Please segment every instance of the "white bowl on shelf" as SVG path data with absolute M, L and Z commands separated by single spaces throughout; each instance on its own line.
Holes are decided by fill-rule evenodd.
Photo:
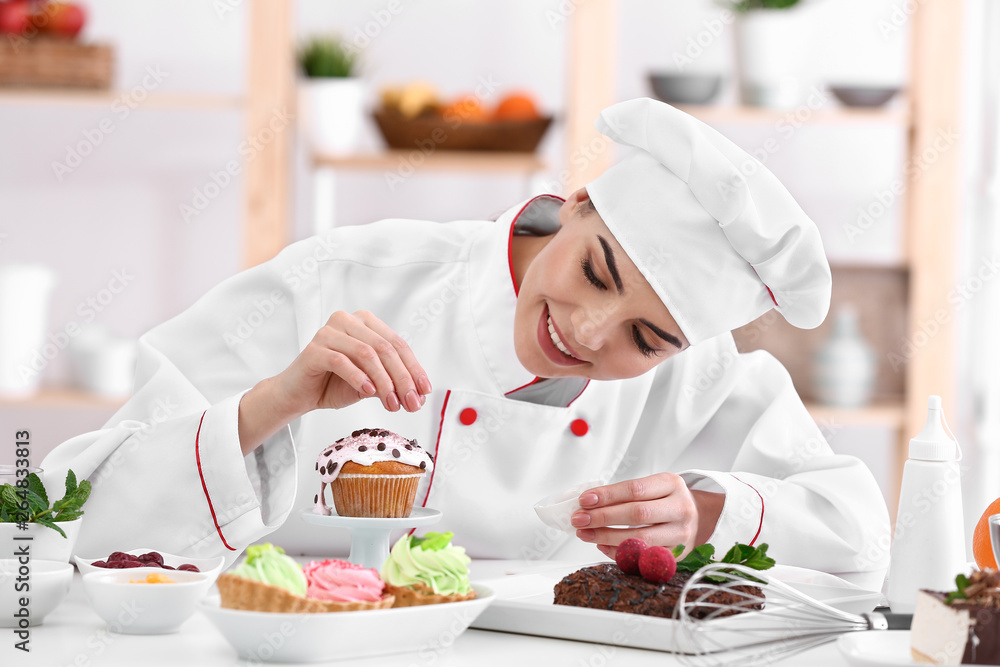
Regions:
M 221 572 L 225 561 L 223 556 L 211 558 L 196 558 L 181 556 L 150 548 L 141 548 L 124 551 L 123 553 L 138 556 L 155 550 L 163 556 L 164 564 L 175 568 L 183 564 L 190 564 L 198 567 L 199 571 L 209 577 L 212 584 Z M 173 572 L 177 570 L 165 570 L 161 568 L 138 568 L 118 569 L 104 568 L 92 565 L 96 561 L 104 561 L 111 553 L 102 557 L 94 558 L 73 557 L 82 576 L 95 572 L 125 572 L 142 569 L 157 570 L 164 572 Z
M 207 597 L 198 606 L 241 657 L 251 663 L 268 662 L 302 663 L 326 661 L 342 661 L 371 656 L 426 650 L 436 642 L 453 642 L 495 598 L 492 590 L 484 586 L 472 584 L 478 595 L 474 600 L 378 610 L 299 614 L 246 611 L 222 608 L 218 596 Z
M 73 566 L 67 562 L 54 561 L 31 558 L 29 564 L 30 572 L 27 576 L 19 570 L 23 564 L 17 559 L 0 559 L 0 628 L 19 628 L 23 617 L 28 626 L 40 625 L 46 616 L 58 606 L 69 591 L 73 575 Z M 16 589 L 17 577 L 29 576 L 30 592 L 19 593 Z M 28 597 L 30 601 L 26 612 L 22 612 L 21 597 Z
M 0 553 L 5 556 L 15 554 L 19 545 L 30 544 L 32 561 L 46 560 L 70 563 L 70 557 L 75 546 L 82 524 L 86 517 L 81 517 L 73 521 L 55 523 L 66 533 L 65 538 L 55 530 L 37 523 L 29 523 L 27 530 L 19 530 L 16 523 L 0 523 Z M 32 537 L 31 541 L 16 540 L 17 537 Z
M 141 567 L 118 570 L 99 569 L 83 576 L 84 591 L 93 609 L 107 624 L 110 631 L 125 634 L 165 634 L 175 632 L 194 613 L 197 604 L 207 593 L 215 579 L 203 573 L 165 570 L 157 567 Z M 145 580 L 148 575 L 153 573 L 165 575 L 175 583 L 130 583 Z

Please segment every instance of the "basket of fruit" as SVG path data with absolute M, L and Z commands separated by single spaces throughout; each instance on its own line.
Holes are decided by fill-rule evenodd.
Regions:
M 506 94 L 494 107 L 490 108 L 473 95 L 463 96 L 449 102 L 443 102 L 428 84 L 412 84 L 403 88 L 389 88 L 382 91 L 382 106 L 373 112 L 374 119 L 389 148 L 403 149 L 525 152 L 534 152 L 551 124 L 552 118 L 541 114 L 532 96 L 522 92 Z
M 111 87 L 114 65 L 114 54 L 111 46 L 104 44 L 82 44 L 76 39 L 86 22 L 86 14 L 81 5 L 69 2 L 30 2 L 26 0 L 0 0 L 0 67 L 0 86 L 45 87 L 62 87 L 104 89 Z

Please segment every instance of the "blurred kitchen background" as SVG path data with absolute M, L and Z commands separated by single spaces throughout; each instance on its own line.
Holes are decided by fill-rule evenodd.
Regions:
M 447 220 L 490 218 L 533 193 L 567 195 L 614 162 L 617 153 L 591 126 L 600 109 L 619 100 L 651 95 L 680 105 L 751 152 L 783 181 L 820 226 L 835 276 L 833 308 L 826 324 L 812 332 L 793 330 L 772 313 L 737 333 L 741 349 L 767 348 L 783 361 L 835 450 L 865 459 L 881 484 L 894 516 L 906 443 L 923 425 L 927 396 L 938 393 L 966 454 L 962 463 L 969 531 L 986 504 L 1000 494 L 1000 365 L 994 340 L 1000 303 L 996 196 L 1000 71 L 998 6 L 983 0 L 821 0 L 749 2 L 791 8 L 736 7 L 712 0 L 510 0 L 499 4 L 449 0 L 84 0 L 72 4 L 2 0 L 0 9 L 0 144 L 0 464 L 13 463 L 14 431 L 31 430 L 34 464 L 63 439 L 101 426 L 129 394 L 136 337 L 186 308 L 220 280 L 317 231 L 393 217 Z

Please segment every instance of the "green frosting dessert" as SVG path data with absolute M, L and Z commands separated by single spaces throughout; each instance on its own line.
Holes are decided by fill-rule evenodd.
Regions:
M 305 596 L 307 589 L 307 580 L 301 566 L 289 556 L 285 555 L 284 550 L 269 543 L 249 546 L 244 561 L 232 570 L 231 574 L 255 581 L 280 587 L 296 595 Z
M 421 583 L 431 588 L 437 595 L 464 595 L 471 591 L 468 575 L 468 566 L 471 560 L 466 554 L 464 548 L 451 545 L 452 532 L 442 533 L 429 532 L 423 537 L 404 535 L 396 542 L 382 568 L 381 577 L 387 584 L 398 587 L 406 587 Z

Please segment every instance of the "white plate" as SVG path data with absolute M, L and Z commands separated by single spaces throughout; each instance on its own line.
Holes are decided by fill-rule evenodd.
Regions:
M 680 622 L 671 619 L 553 604 L 553 587 L 572 570 L 552 569 L 536 573 L 510 576 L 485 582 L 496 591 L 497 600 L 471 624 L 474 628 L 681 653 L 695 652 L 699 648 L 687 633 L 680 632 Z M 833 607 L 853 613 L 863 613 L 873 610 L 882 598 L 880 594 L 862 590 L 793 581 L 787 581 L 789 585 Z M 739 623 L 753 623 L 752 614 L 747 614 L 712 622 L 725 624 L 726 629 L 739 629 Z M 726 636 L 713 636 L 713 640 L 725 643 Z M 794 574 L 801 578 L 802 569 L 794 567 Z M 742 643 L 742 638 L 733 636 L 733 644 Z
M 307 614 L 267 613 L 219 608 L 219 596 L 212 596 L 199 603 L 199 607 L 243 659 L 253 662 L 316 662 L 348 659 L 405 652 L 432 651 L 449 646 L 495 598 L 490 588 L 474 584 L 478 597 L 469 601 L 381 610 Z
M 912 659 L 910 651 L 910 631 L 872 631 L 870 632 L 856 632 L 841 636 L 837 642 L 838 648 L 849 664 L 855 667 L 869 667 L 906 666 L 922 664 Z

